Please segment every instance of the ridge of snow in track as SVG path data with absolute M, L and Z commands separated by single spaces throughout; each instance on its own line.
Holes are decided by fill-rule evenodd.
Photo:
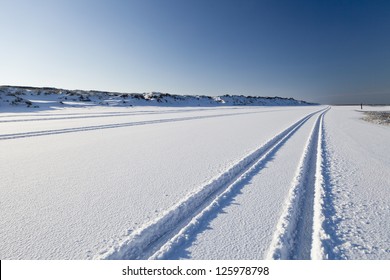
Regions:
M 279 222 L 267 256 L 268 259 L 309 259 L 313 256 L 316 258 L 324 258 L 324 252 L 321 240 L 327 238 L 322 227 L 323 220 L 324 220 L 322 208 L 324 182 L 322 174 L 322 136 L 323 118 L 329 107 L 318 116 L 318 118 L 313 127 L 312 132 L 307 142 L 306 147 L 299 164 L 296 177 L 294 179 L 287 200 L 285 208 Z
M 324 115 L 322 115 L 320 121 L 320 125 L 317 148 L 316 177 L 314 197 L 313 222 L 313 239 L 311 251 L 311 259 L 342 259 L 342 254 L 341 250 L 337 255 L 333 249 L 338 242 L 336 234 L 333 231 L 334 226 L 332 217 L 334 214 L 334 209 L 333 200 L 331 194 L 331 185 L 329 175 L 329 155 L 327 155 L 324 122 Z
M 208 183 L 189 195 L 181 201 L 166 211 L 157 219 L 142 226 L 131 234 L 118 246 L 113 247 L 99 255 L 95 258 L 102 259 L 145 259 L 153 256 L 168 241 L 173 237 L 173 242 L 175 242 L 175 236 L 181 230 L 185 230 L 186 225 L 202 211 L 207 211 L 207 209 L 216 197 L 226 190 L 250 169 L 285 138 L 315 114 L 324 110 L 322 109 L 306 116 L 278 134 L 262 146 L 251 153 L 242 159 L 227 170 Z
M 246 112 L 244 113 L 236 113 L 222 114 L 202 116 L 197 116 L 177 118 L 173 118 L 154 120 L 123 123 L 100 125 L 88 126 L 72 128 L 58 129 L 38 131 L 35 131 L 19 133 L 4 134 L 0 135 L 0 140 L 6 140 L 22 138 L 30 137 L 43 136 L 57 134 L 62 134 L 67 133 L 88 131 L 95 130 L 115 128 L 135 126 L 162 123 L 176 122 L 183 121 L 195 120 L 220 117 L 251 114 L 261 113 L 259 112 Z

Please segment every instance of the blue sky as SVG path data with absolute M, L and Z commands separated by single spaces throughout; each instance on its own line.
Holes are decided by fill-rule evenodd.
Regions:
M 236 0 L 115 0 L 107 1 L 37 0 L 33 1 L 1 0 L 0 5 L 0 85 L 51 86 L 72 89 L 91 89 L 126 92 L 139 92 L 158 91 L 179 94 L 201 94 L 210 95 L 235 94 L 290 97 L 324 103 L 390 103 L 390 1 L 328 0 L 320 1 Z

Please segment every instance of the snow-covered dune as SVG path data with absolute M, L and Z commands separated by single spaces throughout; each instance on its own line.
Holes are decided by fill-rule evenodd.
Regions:
M 18 87 L 6 86 L 0 86 L 0 109 L 10 105 L 16 106 L 17 105 L 32 108 L 54 108 L 71 106 L 76 107 L 84 107 L 97 105 L 106 106 L 166 106 L 170 107 L 177 106 L 184 106 L 189 107 L 200 106 L 204 107 L 217 106 L 289 106 L 312 105 L 314 104 L 290 98 L 234 95 L 212 96 L 178 95 L 157 92 L 145 93 L 124 93 L 96 91 L 70 90 L 51 88 Z

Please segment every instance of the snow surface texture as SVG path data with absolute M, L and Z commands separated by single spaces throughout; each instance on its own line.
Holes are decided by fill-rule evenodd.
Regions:
M 129 108 L 100 106 L 73 108 L 64 105 L 56 110 L 25 109 L 20 112 L 3 112 L 0 116 L 0 156 L 1 184 L 0 259 L 302 259 L 390 259 L 390 216 L 389 127 L 365 122 L 353 107 L 304 106 L 274 107 L 133 107 Z
M 324 212 L 328 214 L 325 221 L 325 225 L 329 233 L 329 237 L 326 248 L 330 258 L 341 259 L 390 259 L 390 147 L 389 143 L 390 135 L 390 130 L 388 126 L 372 124 L 361 120 L 362 114 L 348 107 L 334 107 L 325 119 L 325 135 L 324 140 L 327 146 L 324 170 L 325 188 L 325 200 L 327 204 Z M 373 107 L 372 110 L 389 111 L 390 107 Z
M 215 106 L 287 106 L 315 105 L 313 104 L 291 98 L 240 96 L 235 95 L 213 96 L 174 95 L 165 93 L 154 92 L 148 93 L 124 93 L 93 91 L 70 90 L 51 88 L 18 87 L 4 86 L 0 86 L 0 110 L 9 109 L 9 105 L 39 109 L 55 109 L 61 107 L 86 107 L 99 105 L 102 106 L 120 106 L 124 107 L 133 106 L 164 106 L 168 107 L 177 106 L 187 106 L 191 107 L 198 106 L 206 107 Z

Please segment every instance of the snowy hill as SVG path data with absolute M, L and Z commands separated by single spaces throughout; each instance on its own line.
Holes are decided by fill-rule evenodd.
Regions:
M 290 98 L 228 95 L 218 96 L 175 95 L 166 93 L 155 92 L 147 93 L 125 93 L 98 91 L 70 90 L 53 88 L 20 87 L 12 86 L 0 86 L 0 106 L 9 106 L 9 105 L 35 108 L 50 107 L 67 107 L 99 105 L 104 106 L 206 106 L 291 106 L 312 105 L 314 104 Z

